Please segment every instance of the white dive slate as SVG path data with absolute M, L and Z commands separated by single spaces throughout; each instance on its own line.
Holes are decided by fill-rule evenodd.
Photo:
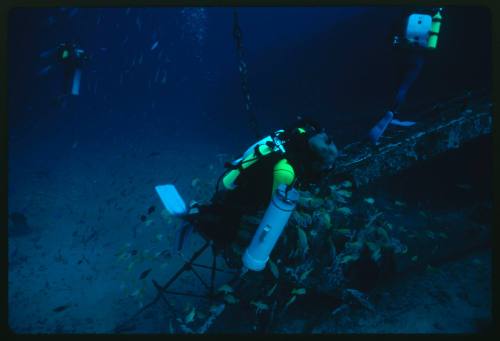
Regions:
M 171 215 L 181 215 L 186 214 L 187 210 L 185 203 L 174 185 L 170 184 L 165 185 L 159 185 L 155 187 L 155 189 L 165 207 Z

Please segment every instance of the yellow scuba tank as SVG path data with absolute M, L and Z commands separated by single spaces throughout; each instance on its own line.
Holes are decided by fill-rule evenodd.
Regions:
M 426 46 L 430 49 L 434 49 L 437 47 L 438 37 L 440 30 L 441 22 L 442 18 L 441 13 L 442 8 L 439 8 L 437 12 L 432 18 L 432 23 L 430 32 L 430 36 L 428 40 L 428 45 Z

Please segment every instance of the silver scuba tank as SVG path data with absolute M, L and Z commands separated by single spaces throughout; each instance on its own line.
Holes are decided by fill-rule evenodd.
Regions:
M 80 68 L 76 68 L 74 71 L 74 72 L 71 91 L 72 95 L 78 96 L 80 91 L 81 70 Z
M 282 184 L 277 188 L 258 228 L 249 246 L 245 251 L 242 259 L 245 267 L 254 271 L 260 271 L 264 269 L 271 253 L 276 243 L 287 223 L 294 209 L 299 198 L 299 194 L 297 190 L 293 189 L 286 191 L 286 185 Z

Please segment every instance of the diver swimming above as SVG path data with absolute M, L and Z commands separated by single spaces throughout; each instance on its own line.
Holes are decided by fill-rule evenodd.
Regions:
M 89 58 L 85 51 L 76 43 L 72 43 L 64 42 L 59 45 L 57 49 L 57 60 L 63 67 L 64 76 L 63 93 L 66 95 L 70 94 L 75 96 L 79 95 L 80 89 L 80 84 L 82 68 Z
M 67 100 L 70 96 L 78 96 L 80 93 L 80 88 L 82 72 L 84 67 L 90 59 L 89 55 L 80 46 L 77 40 L 74 42 L 64 42 L 46 51 L 42 52 L 40 56 L 44 59 L 49 61 L 50 64 L 41 69 L 37 75 L 44 76 L 48 75 L 50 70 L 60 68 L 62 69 L 63 77 L 61 86 L 62 86 L 61 92 L 54 99 L 53 103 L 59 105 L 66 106 Z
M 426 54 L 436 49 L 441 23 L 442 16 L 441 15 L 442 9 L 439 7 L 434 15 L 419 13 L 413 13 L 405 18 L 404 27 L 402 33 L 393 37 L 393 46 L 399 55 L 401 64 L 398 69 L 399 77 L 399 87 L 397 91 L 393 105 L 369 132 L 369 139 L 376 145 L 386 129 L 390 124 L 395 126 L 406 127 L 414 126 L 415 122 L 409 121 L 401 121 L 395 118 L 405 100 L 410 87 L 418 77 L 423 67 Z
M 236 239 L 242 216 L 255 213 L 259 210 L 268 207 L 249 247 L 243 258 L 243 262 L 247 268 L 258 271 L 264 268 L 269 255 L 294 208 L 299 194 L 293 187 L 299 188 L 320 182 L 334 167 L 338 151 L 331 137 L 312 120 L 299 118 L 297 122 L 287 129 L 277 131 L 254 144 L 238 159 L 226 164 L 227 169 L 217 181 L 216 191 L 209 204 L 194 204 L 187 210 L 179 202 L 175 188 L 164 186 L 157 186 L 158 193 L 169 211 L 178 212 L 180 217 L 189 223 L 184 229 L 188 229 L 192 226 L 208 239 L 223 248 Z

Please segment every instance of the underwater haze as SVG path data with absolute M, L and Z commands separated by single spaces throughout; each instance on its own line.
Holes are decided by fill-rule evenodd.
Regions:
M 392 45 L 393 36 L 406 14 L 436 9 L 395 6 L 358 7 L 250 7 L 14 8 L 8 14 L 7 58 L 8 64 L 8 323 L 11 333 L 168 333 L 474 333 L 488 331 L 491 324 L 492 131 L 468 140 L 430 159 L 416 157 L 412 166 L 379 177 L 365 187 L 354 182 L 330 180 L 304 192 L 264 271 L 244 273 L 244 292 L 229 282 L 240 269 L 217 257 L 218 270 L 212 282 L 212 256 L 208 249 L 196 262 L 206 267 L 190 268 L 172 283 L 171 290 L 189 295 L 160 294 L 162 287 L 207 240 L 194 231 L 179 254 L 175 249 L 184 221 L 168 212 L 154 187 L 172 183 L 187 203 L 209 201 L 227 163 L 240 157 L 256 141 L 295 122 L 298 116 L 314 118 L 331 135 L 342 157 L 348 157 L 350 144 L 366 142 L 369 131 L 393 104 L 399 85 L 401 58 Z M 431 51 L 398 112 L 400 120 L 417 122 L 413 128 L 424 131 L 439 119 L 434 107 L 447 108 L 458 101 L 474 113 L 483 112 L 491 100 L 491 16 L 487 7 L 445 7 L 436 51 Z M 70 93 L 67 64 L 58 55 L 62 43 L 76 44 L 88 57 L 82 67 L 78 94 Z M 381 145 L 389 146 L 407 131 L 390 125 Z M 244 221 L 253 233 L 261 216 Z M 209 285 L 222 297 L 202 297 Z M 337 282 L 326 290 L 322 275 Z M 372 148 L 370 156 L 383 152 L 385 148 Z M 334 265 L 320 257 L 333 254 Z M 234 246 L 236 264 L 242 252 Z M 239 42 L 234 28 L 242 30 Z M 330 243 L 327 249 L 315 239 Z

